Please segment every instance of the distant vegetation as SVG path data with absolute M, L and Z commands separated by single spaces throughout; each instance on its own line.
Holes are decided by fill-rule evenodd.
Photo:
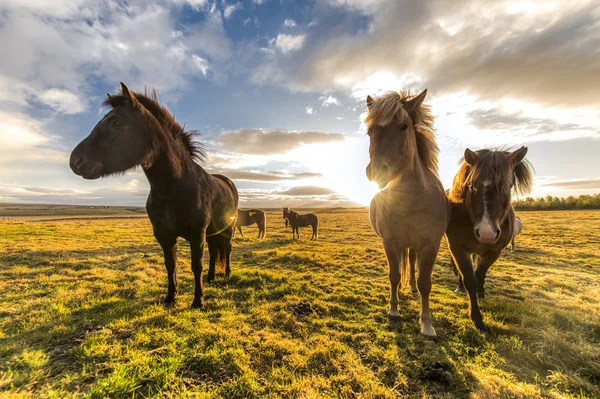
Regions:
M 513 205 L 516 210 L 561 210 L 590 209 L 600 209 L 600 194 L 595 194 L 591 195 L 581 195 L 577 197 L 571 196 L 564 198 L 554 197 L 549 195 L 545 197 L 536 198 L 528 197 L 522 200 L 514 201 Z

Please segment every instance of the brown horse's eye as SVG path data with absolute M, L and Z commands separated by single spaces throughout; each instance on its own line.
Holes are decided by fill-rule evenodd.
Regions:
M 117 120 L 114 120 L 112 123 L 115 128 L 120 128 L 124 127 L 124 125 L 121 121 Z
M 400 130 L 403 132 L 407 130 L 408 126 L 407 124 L 403 124 L 400 126 Z

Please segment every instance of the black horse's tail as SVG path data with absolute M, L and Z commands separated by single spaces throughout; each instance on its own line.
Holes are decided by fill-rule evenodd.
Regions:
M 231 252 L 231 238 L 229 238 L 227 234 L 220 234 L 207 238 L 207 242 L 209 249 L 209 255 L 215 259 L 215 273 L 229 275 L 229 269 L 228 265 L 229 261 L 229 257 Z

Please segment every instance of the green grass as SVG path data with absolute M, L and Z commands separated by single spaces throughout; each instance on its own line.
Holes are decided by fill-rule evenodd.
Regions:
M 246 228 L 247 238 L 235 237 L 231 277 L 206 284 L 206 310 L 191 310 L 193 287 L 187 242 L 180 241 L 179 269 L 180 295 L 176 307 L 167 310 L 159 304 L 166 291 L 166 273 L 148 219 L 89 219 L 50 221 L 0 221 L 0 398 L 69 397 L 224 397 L 228 398 L 415 397 L 600 397 L 600 231 L 600 211 L 546 212 L 520 212 L 525 225 L 516 254 L 507 253 L 490 269 L 485 300 L 480 301 L 485 319 L 494 332 L 489 337 L 479 333 L 468 318 L 466 297 L 454 293 L 455 281 L 445 244 L 441 249 L 434 275 L 432 310 L 438 341 L 431 341 L 419 335 L 418 300 L 408 292 L 402 292 L 401 321 L 390 321 L 386 316 L 389 292 L 386 265 L 380 242 L 370 228 L 366 210 L 317 210 L 321 221 L 321 240 L 310 243 L 308 229 L 301 230 L 301 242 L 292 242 L 279 213 L 268 213 L 267 240 L 255 241 L 256 228 Z M 445 363 L 452 379 L 439 382 L 425 371 L 436 361 Z

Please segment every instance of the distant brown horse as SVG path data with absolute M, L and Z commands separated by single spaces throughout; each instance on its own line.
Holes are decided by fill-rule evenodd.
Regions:
M 319 219 L 315 214 L 311 213 L 302 215 L 295 211 L 284 206 L 283 211 L 283 217 L 286 221 L 286 228 L 288 225 L 288 221 L 291 227 L 293 235 L 293 239 L 299 239 L 299 232 L 298 228 L 303 227 L 312 226 L 312 236 L 311 240 L 318 239 L 318 233 Z
M 477 328 L 487 331 L 478 305 L 477 293 L 481 299 L 485 296 L 484 286 L 487 270 L 499 258 L 502 250 L 512 241 L 516 216 L 510 203 L 512 189 L 525 194 L 531 189 L 532 177 L 529 163 L 524 158 L 527 152 L 526 146 L 512 152 L 487 150 L 473 151 L 466 149 L 460 168 L 453 181 L 452 187 L 448 194 L 451 204 L 451 220 L 446 233 L 450 251 L 456 266 L 460 272 L 458 291 L 463 291 L 465 287 L 469 295 L 470 305 L 470 316 Z M 473 269 L 472 257 L 476 263 Z
M 256 209 L 244 210 L 238 209 L 236 222 L 235 226 L 239 231 L 243 238 L 244 237 L 242 227 L 249 226 L 256 224 L 258 228 L 258 234 L 257 238 L 264 238 L 266 231 L 266 215 L 264 211 Z
M 449 205 L 437 173 L 438 165 L 438 149 L 433 128 L 433 118 L 428 107 L 423 104 L 427 90 L 414 97 L 407 92 L 391 92 L 380 98 L 367 97 L 368 114 L 366 120 L 370 142 L 370 162 L 366 169 L 367 177 L 383 188 L 373 199 L 370 206 L 370 216 L 372 227 L 381 238 L 388 262 L 391 290 L 389 316 L 394 319 L 400 316 L 398 309 L 398 287 L 401 280 L 403 285 L 407 285 L 414 276 L 410 260 L 415 258 L 419 269 L 417 285 L 421 301 L 420 323 L 422 335 L 435 338 L 436 333 L 431 324 L 429 301 L 432 271 L 443 235 L 449 220 Z
M 168 275 L 168 291 L 164 301 L 165 305 L 171 305 L 175 302 L 177 291 L 176 269 L 177 255 L 177 238 L 182 237 L 190 242 L 191 260 L 195 289 L 192 308 L 203 307 L 203 295 L 202 268 L 205 240 L 208 244 L 210 259 L 208 281 L 214 279 L 216 266 L 224 266 L 226 275 L 230 274 L 231 239 L 238 202 L 238 192 L 233 183 L 226 176 L 209 174 L 195 161 L 204 159 L 204 151 L 193 139 L 193 131 L 185 131 L 164 106 L 160 106 L 155 92 L 150 96 L 140 93 L 133 93 L 121 82 L 121 93 L 108 97 L 104 104 L 112 108 L 97 124 L 89 135 L 72 151 L 70 165 L 74 173 L 86 179 L 95 179 L 114 174 L 119 174 L 141 165 L 151 187 L 146 206 L 155 237 L 163 249 L 164 260 Z

